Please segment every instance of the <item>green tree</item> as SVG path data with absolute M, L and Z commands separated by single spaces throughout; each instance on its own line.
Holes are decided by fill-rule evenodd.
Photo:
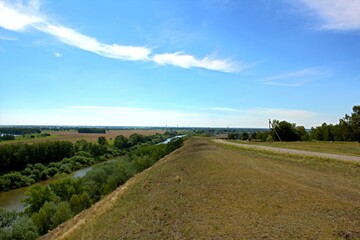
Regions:
M 242 138 L 241 136 L 242 140 L 248 140 L 249 138 L 249 133 L 247 132 L 243 132 L 242 134 Z
M 38 232 L 37 228 L 33 222 L 31 218 L 26 215 L 23 215 L 14 211 L 8 211 L 0 208 L 0 240 L 14 239 L 33 240 L 38 238 Z
M 72 209 L 74 213 L 78 213 L 87 208 L 91 206 L 91 200 L 89 196 L 86 192 L 84 192 L 79 196 L 76 194 L 75 194 L 71 197 L 70 202 L 71 209 Z
M 128 140 L 125 136 L 121 135 L 118 136 L 117 135 L 114 141 L 114 146 L 119 149 L 124 149 L 128 147 Z
M 103 145 L 107 145 L 107 141 L 106 138 L 101 136 L 102 137 L 98 137 L 98 144 Z
M 24 194 L 28 197 L 23 201 L 25 202 L 25 206 L 27 207 L 25 211 L 29 214 L 32 214 L 39 211 L 39 210 L 45 203 L 46 202 L 55 201 L 59 198 L 51 191 L 50 186 L 43 186 L 36 184 L 28 189 Z
M 358 105 L 353 107 L 353 112 L 349 118 L 349 124 L 351 127 L 353 131 L 353 139 L 359 142 L 360 144 L 360 105 Z
M 45 202 L 45 204 L 41 207 L 39 211 L 34 213 L 31 217 L 36 226 L 37 226 L 41 235 L 45 234 L 50 230 L 52 229 L 53 225 L 53 218 L 55 215 L 57 211 L 57 205 L 53 202 Z
M 143 137 L 145 136 L 135 133 L 131 135 L 130 136 L 128 142 L 130 146 L 133 146 L 138 144 L 144 142 L 145 138 Z
M 65 201 L 58 203 L 57 209 L 54 215 L 51 219 L 51 224 L 50 228 L 52 229 L 56 227 L 62 223 L 69 219 L 73 216 L 73 214 L 71 210 L 70 205 L 68 202 L 63 202 Z
M 271 131 L 272 138 L 276 140 L 279 140 L 279 138 L 283 141 L 296 141 L 300 140 L 300 137 L 296 129 L 296 125 L 286 121 L 281 121 L 281 122 L 277 120 L 273 120 L 272 126 L 273 124 L 273 128 Z M 278 136 L 276 135 L 279 135 L 279 137 Z

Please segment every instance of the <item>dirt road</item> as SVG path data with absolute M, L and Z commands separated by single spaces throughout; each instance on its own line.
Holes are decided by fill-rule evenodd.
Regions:
M 280 148 L 264 146 L 254 145 L 245 144 L 232 142 L 220 139 L 217 139 L 213 141 L 215 142 L 234 146 L 237 146 L 250 149 L 258 149 L 263 150 L 280 153 L 284 153 L 298 155 L 317 157 L 347 161 L 360 162 L 360 157 L 343 155 L 337 154 L 333 154 L 316 152 L 312 152 L 308 151 L 291 149 L 285 148 Z

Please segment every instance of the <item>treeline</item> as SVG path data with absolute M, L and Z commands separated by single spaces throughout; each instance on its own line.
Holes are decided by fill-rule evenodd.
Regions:
M 360 144 L 360 105 L 353 107 L 353 111 L 351 115 L 345 114 L 345 117 L 339 120 L 339 123 L 335 125 L 323 123 L 322 125 L 311 129 L 311 134 L 313 139 L 321 141 L 358 141 Z
M 104 134 L 106 133 L 106 129 L 96 128 L 79 128 L 78 131 L 78 133 L 97 133 Z
M 310 140 L 310 135 L 308 131 L 306 131 L 305 127 L 301 126 L 296 126 L 296 124 L 285 121 L 273 120 L 272 124 L 273 128 L 269 131 L 258 131 L 247 133 L 249 132 L 232 133 L 228 134 L 228 139 L 244 140 L 267 141 L 306 141 Z
M 356 141 L 360 142 L 360 106 L 354 106 L 351 115 L 345 114 L 345 117 L 339 120 L 339 123 L 335 125 L 323 123 L 321 126 L 313 127 L 309 132 L 302 126 L 296 126 L 296 124 L 285 121 L 274 120 L 272 123 L 273 128 L 269 131 L 265 131 L 229 133 L 228 136 L 229 139 L 269 141 L 307 141 L 311 140 L 324 141 Z
M 0 127 L 0 134 L 17 135 L 35 134 L 37 134 L 41 133 L 41 132 L 40 128 L 35 128 L 17 127 Z
M 0 141 L 3 140 L 4 141 L 15 140 L 15 136 L 10 134 L 4 134 L 0 136 Z
M 53 141 L 49 142 L 43 142 L 31 144 L 19 143 L 14 144 L 0 145 L 0 168 L 2 173 L 14 170 L 21 170 L 25 168 L 27 164 L 32 164 L 39 163 L 46 164 L 50 162 L 56 162 L 60 161 L 64 158 L 73 156 L 75 154 L 74 147 L 73 143 L 65 141 Z
M 177 139 L 167 144 L 154 145 L 148 146 L 139 146 L 131 150 L 128 156 L 111 162 L 107 162 L 102 165 L 95 168 L 87 173 L 84 177 L 75 179 L 67 177 L 56 180 L 47 186 L 35 185 L 26 192 L 27 198 L 25 199 L 26 207 L 25 213 L 5 212 L 0 210 L 0 239 L 35 239 L 40 235 L 46 234 L 49 231 L 76 214 L 89 207 L 97 201 L 124 183 L 135 174 L 149 167 L 163 157 L 181 146 L 182 146 L 183 139 Z M 19 219 L 22 223 L 26 222 L 24 227 L 19 228 Z M 20 235 L 22 237 L 15 237 Z

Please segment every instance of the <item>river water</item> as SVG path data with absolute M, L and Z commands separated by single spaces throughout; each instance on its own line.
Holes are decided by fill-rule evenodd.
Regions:
M 27 187 L 24 187 L 12 190 L 5 192 L 0 192 L 0 208 L 10 210 L 23 211 L 25 208 L 24 203 L 23 205 L 22 200 L 26 198 L 25 194 L 26 190 L 31 186 Z M 85 176 L 87 172 L 93 169 L 93 166 L 89 166 L 91 167 L 84 168 L 76 171 L 70 174 L 73 178 L 76 178 Z M 159 143 L 160 144 L 166 144 L 172 140 L 178 138 L 184 137 L 186 135 L 180 135 L 178 136 L 172 137 L 167 139 L 163 142 Z M 36 183 L 39 184 L 46 185 L 48 184 L 55 180 L 57 178 L 52 178 L 47 180 Z M 110 161 L 115 161 L 113 160 L 107 160 Z
M 179 135 L 177 136 L 176 136 L 169 138 L 164 141 L 160 143 L 158 143 L 158 145 L 161 144 L 166 144 L 170 142 L 171 140 L 184 137 L 185 136 L 187 135 Z
M 7 209 L 5 210 L 10 210 L 23 211 L 25 208 L 24 203 L 23 205 L 22 200 L 26 198 L 25 193 L 26 191 L 30 186 L 26 187 L 24 187 L 12 190 L 5 192 L 0 192 L 0 208 Z M 93 166 L 89 166 L 91 167 L 84 168 L 76 171 L 70 174 L 73 178 L 83 177 L 86 173 L 92 169 L 93 169 Z M 52 178 L 47 180 L 38 182 L 37 184 L 46 185 L 50 183 L 56 179 L 57 178 Z

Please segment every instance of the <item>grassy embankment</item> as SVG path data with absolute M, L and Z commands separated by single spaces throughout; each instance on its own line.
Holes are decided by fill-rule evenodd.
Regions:
M 333 161 L 324 161 L 317 159 L 272 155 L 216 144 L 207 139 L 193 138 L 186 142 L 185 146 L 166 157 L 151 168 L 138 175 L 94 206 L 66 223 L 44 238 L 81 239 L 261 239 L 353 239 L 360 238 L 360 169 L 359 165 Z
M 245 144 L 257 145 L 273 147 L 286 148 L 300 150 L 329 153 L 356 156 L 360 156 L 360 143 L 356 142 L 327 142 L 321 141 L 317 142 L 313 141 L 307 142 L 309 141 L 289 142 L 267 142 L 245 141 L 231 141 L 233 142 L 237 142 Z

